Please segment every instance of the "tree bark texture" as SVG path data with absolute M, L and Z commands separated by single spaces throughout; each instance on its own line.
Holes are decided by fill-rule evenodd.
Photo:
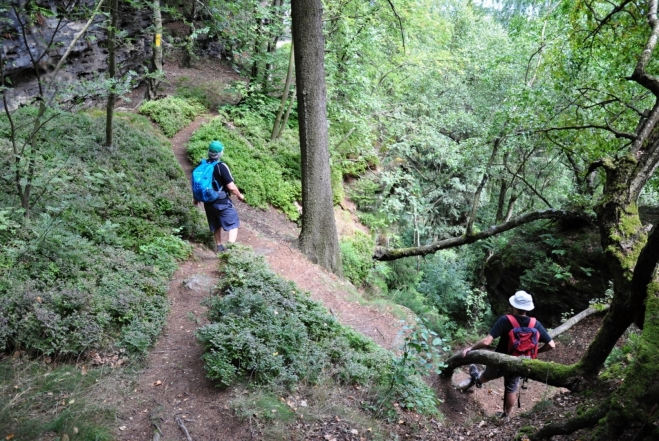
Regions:
M 291 44 L 287 74 L 285 81 L 285 85 L 280 104 L 276 117 L 271 137 L 271 141 L 277 139 L 281 133 L 280 123 L 283 128 L 283 124 L 281 124 L 283 114 L 286 108 L 286 104 L 289 97 L 289 93 L 290 87 L 292 80 L 294 68 L 294 46 L 295 45 Z
M 111 20 L 110 21 L 110 28 L 108 32 L 108 78 L 111 80 L 115 78 L 116 74 L 116 65 L 115 61 L 116 47 L 116 29 L 119 11 L 118 12 L 119 0 L 112 0 L 108 3 Z M 108 96 L 106 111 L 106 136 L 105 145 L 108 147 L 112 147 L 113 143 L 113 124 L 114 108 L 116 101 L 116 94 L 114 91 L 114 84 Z
M 337 231 L 334 218 L 330 171 L 330 161 L 328 139 L 328 125 L 326 113 L 326 96 L 324 60 L 323 11 L 321 0 L 292 0 L 293 39 L 295 50 L 296 84 L 298 103 L 302 177 L 302 200 L 303 204 L 302 229 L 299 240 L 301 250 L 310 260 L 335 273 L 341 274 L 341 263 Z
M 151 100 L 155 99 L 157 95 L 157 91 L 160 84 L 160 76 L 162 72 L 163 51 L 162 46 L 162 20 L 160 4 L 160 0 L 154 0 L 152 5 L 155 31 L 154 36 L 152 57 L 151 74 L 156 75 L 147 79 L 147 98 Z

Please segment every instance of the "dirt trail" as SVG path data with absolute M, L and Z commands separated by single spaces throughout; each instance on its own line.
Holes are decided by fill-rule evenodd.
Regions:
M 192 258 L 181 266 L 170 283 L 169 297 L 172 304 L 167 324 L 160 339 L 148 356 L 147 365 L 121 410 L 119 440 L 138 440 L 153 439 L 154 430 L 162 432 L 162 439 L 184 439 L 179 420 L 196 440 L 234 440 L 251 437 L 249 425 L 232 416 L 227 405 L 231 391 L 219 391 L 205 376 L 201 359 L 202 351 L 194 336 L 195 329 L 206 322 L 205 315 L 206 309 L 199 304 L 208 295 L 211 288 L 218 280 L 217 259 L 213 252 L 196 244 Z M 381 311 L 356 303 L 354 287 L 310 262 L 294 247 L 298 231 L 296 224 L 288 220 L 284 215 L 273 210 L 263 211 L 235 202 L 241 221 L 238 242 L 251 246 L 256 253 L 263 255 L 272 269 L 310 293 L 311 298 L 321 302 L 344 324 L 352 327 L 386 348 L 397 349 L 400 345 L 400 322 L 390 311 Z M 204 117 L 198 119 L 171 140 L 174 153 L 189 178 L 192 168 L 185 151 L 185 145 L 193 132 L 208 118 Z
M 144 369 L 120 411 L 117 436 L 118 440 L 152 440 L 157 432 L 162 440 L 186 439 L 180 424 L 185 426 L 194 440 L 247 440 L 255 437 L 249 422 L 239 420 L 229 408 L 228 402 L 235 390 L 219 390 L 206 378 L 201 359 L 202 351 L 194 336 L 194 330 L 205 321 L 205 308 L 199 304 L 218 280 L 217 259 L 214 253 L 196 244 L 192 257 L 179 268 L 170 284 L 169 296 L 172 306 L 168 321 L 162 335 L 149 355 Z M 379 310 L 357 302 L 354 287 L 306 260 L 295 244 L 299 232 L 297 225 L 275 210 L 258 210 L 239 202 L 235 202 L 241 221 L 238 242 L 252 247 L 256 253 L 263 255 L 272 269 L 310 293 L 311 298 L 321 302 L 344 324 L 352 327 L 386 348 L 397 350 L 401 343 L 400 331 L 401 323 L 389 310 Z M 435 385 L 438 395 L 444 402 L 441 408 L 452 428 L 437 426 L 437 430 L 426 434 L 431 439 L 509 439 L 515 430 L 516 419 L 506 428 L 489 424 L 471 425 L 501 409 L 503 387 L 502 380 L 489 383 L 483 388 L 464 394 L 454 391 L 450 380 L 438 380 Z M 172 139 L 173 152 L 189 178 L 192 168 L 184 148 L 192 133 L 211 116 L 199 118 Z M 532 383 L 522 396 L 522 411 L 529 409 L 537 402 L 557 393 L 540 383 Z M 548 353 L 547 359 L 562 362 L 575 362 L 561 358 L 560 354 L 569 352 L 576 362 L 582 350 L 573 342 Z M 190 76 L 202 79 L 217 75 L 220 65 L 216 63 L 205 70 L 196 71 L 193 75 L 171 66 L 174 76 Z M 467 377 L 466 370 L 454 375 L 453 382 Z M 588 334 L 574 341 L 590 341 Z M 237 170 L 234 176 L 240 186 L 240 176 Z M 227 71 L 222 74 L 228 78 L 235 74 Z M 598 328 L 593 324 L 591 332 Z

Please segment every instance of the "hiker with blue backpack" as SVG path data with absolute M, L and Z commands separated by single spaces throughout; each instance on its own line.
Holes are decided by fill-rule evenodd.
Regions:
M 209 144 L 208 159 L 203 159 L 199 165 L 193 170 L 191 182 L 194 202 L 195 205 L 203 202 L 209 227 L 214 236 L 218 253 L 227 250 L 222 241 L 222 230 L 228 231 L 228 243 L 232 245 L 236 240 L 240 223 L 238 215 L 230 198 L 231 194 L 235 195 L 239 200 L 244 201 L 245 199 L 234 182 L 232 175 L 227 165 L 220 160 L 224 151 L 224 146 L 220 141 L 214 140 Z
M 464 349 L 462 353 L 464 358 L 470 351 L 489 347 L 493 340 L 500 336 L 499 343 L 494 351 L 515 356 L 535 359 L 538 353 L 545 352 L 554 348 L 555 344 L 551 337 L 541 323 L 533 317 L 528 317 L 527 312 L 534 309 L 532 297 L 524 291 L 518 291 L 508 299 L 513 309 L 512 315 L 501 316 L 493 326 L 487 336 L 472 346 Z M 488 366 L 481 373 L 475 365 L 471 364 L 469 368 L 470 378 L 461 384 L 460 389 L 465 390 L 474 385 L 480 388 L 482 384 L 500 377 L 504 376 L 504 411 L 499 415 L 504 418 L 509 417 L 513 409 L 521 376 L 517 374 L 509 374 L 502 368 L 495 368 Z M 540 342 L 545 344 L 539 347 Z

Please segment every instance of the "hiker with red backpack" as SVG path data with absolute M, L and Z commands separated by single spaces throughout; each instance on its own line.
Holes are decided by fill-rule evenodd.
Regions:
M 545 352 L 554 348 L 555 344 L 551 337 L 541 323 L 533 317 L 528 317 L 527 312 L 534 309 L 532 297 L 524 291 L 518 291 L 508 299 L 513 309 L 513 314 L 500 317 L 492 327 L 487 336 L 472 346 L 462 350 L 463 358 L 470 351 L 489 347 L 495 338 L 500 337 L 496 352 L 535 359 L 538 353 Z M 474 385 L 482 388 L 482 384 L 503 376 L 505 392 L 504 397 L 504 412 L 500 415 L 506 418 L 510 416 L 514 405 L 521 376 L 517 374 L 509 374 L 502 368 L 495 368 L 488 366 L 481 373 L 475 365 L 469 365 L 470 379 L 461 385 L 461 389 L 465 390 Z M 538 346 L 541 341 L 544 345 Z

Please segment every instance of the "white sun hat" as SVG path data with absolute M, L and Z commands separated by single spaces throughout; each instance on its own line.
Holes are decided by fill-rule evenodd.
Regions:
M 530 311 L 534 309 L 533 301 L 531 295 L 524 291 L 517 291 L 514 295 L 509 298 L 509 301 L 512 306 L 517 309 L 526 311 Z

